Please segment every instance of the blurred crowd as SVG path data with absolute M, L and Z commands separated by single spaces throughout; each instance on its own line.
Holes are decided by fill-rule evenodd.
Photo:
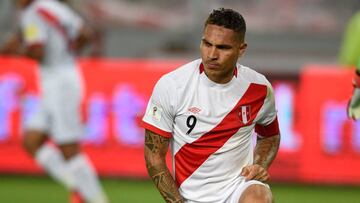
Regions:
M 178 58 L 190 58 L 197 53 L 203 20 L 211 9 L 221 7 L 231 7 L 244 15 L 248 23 L 249 58 L 245 58 L 250 64 L 261 68 L 268 64 L 269 68 L 282 70 L 286 67 L 291 70 L 299 70 L 300 66 L 308 61 L 321 62 L 336 62 L 342 35 L 348 20 L 360 7 L 360 2 L 356 0 L 333 1 L 329 0 L 305 0 L 301 1 L 291 0 L 207 0 L 185 0 L 181 1 L 171 0 L 155 0 L 151 1 L 143 0 L 65 0 L 98 30 L 98 34 L 102 37 L 100 54 L 107 57 Z M 12 0 L 1 0 L 0 5 L 0 44 L 16 27 L 17 14 L 12 7 Z M 289 61 L 283 64 L 272 64 L 268 56 L 268 50 L 272 50 L 273 55 L 286 57 Z
M 210 9 L 220 7 L 230 7 L 235 9 L 244 14 L 248 18 L 251 31 L 257 31 L 274 32 L 292 30 L 302 32 L 317 32 L 338 31 L 348 19 L 357 9 L 360 5 L 359 1 L 355 0 L 334 1 L 328 0 L 306 0 L 302 1 L 290 0 L 270 0 L 266 1 L 262 0 L 245 0 L 241 1 L 231 0 L 215 1 L 217 0 L 200 0 L 196 1 L 186 0 L 180 2 L 173 0 L 156 0 L 152 1 L 138 0 L 104 0 L 100 1 L 92 0 L 64 0 L 86 17 L 91 21 L 100 25 L 113 26 L 127 25 L 130 26 L 149 26 L 155 28 L 159 28 L 180 30 L 184 28 L 183 26 L 188 26 L 197 21 L 201 23 L 201 20 L 196 19 L 199 15 L 206 16 Z M 13 16 L 17 14 L 13 12 L 11 0 L 2 0 L 0 3 L 0 25 L 1 29 L 6 28 L 12 24 Z

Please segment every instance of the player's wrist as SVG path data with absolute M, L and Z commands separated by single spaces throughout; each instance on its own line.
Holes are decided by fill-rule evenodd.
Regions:
M 269 167 L 267 164 L 263 163 L 254 163 L 254 165 L 257 165 L 266 170 L 268 170 L 268 166 Z

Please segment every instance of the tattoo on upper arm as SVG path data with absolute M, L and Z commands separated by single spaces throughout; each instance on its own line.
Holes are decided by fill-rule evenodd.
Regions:
M 145 143 L 145 147 L 151 151 L 153 153 L 158 153 L 162 151 L 162 153 L 165 147 L 167 151 L 167 147 L 169 143 L 169 138 L 166 138 L 158 135 L 150 131 L 146 130 Z

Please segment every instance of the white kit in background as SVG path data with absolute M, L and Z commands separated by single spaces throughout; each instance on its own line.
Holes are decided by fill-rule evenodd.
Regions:
M 84 23 L 82 19 L 64 3 L 53 0 L 38 0 L 31 3 L 23 12 L 21 18 L 21 27 L 24 42 L 26 46 L 37 46 L 42 45 L 44 48 L 44 58 L 40 65 L 40 103 L 34 115 L 25 122 L 25 129 L 38 129 L 49 134 L 52 140 L 57 144 L 78 143 L 83 133 L 81 119 L 80 105 L 83 94 L 82 80 L 77 66 L 74 52 L 72 49 L 72 43 L 77 37 Z M 52 146 L 44 145 L 37 151 L 36 159 L 49 173 L 53 177 L 64 184 L 71 190 L 76 190 L 89 202 L 93 202 L 102 203 L 107 201 L 104 195 L 96 176 L 96 173 L 87 158 L 85 154 L 79 154 L 67 161 L 65 161 L 59 151 Z

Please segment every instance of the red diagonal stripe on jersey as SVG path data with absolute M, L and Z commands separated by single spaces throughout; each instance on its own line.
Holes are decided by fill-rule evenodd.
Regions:
M 70 43 L 70 39 L 68 35 L 67 34 L 66 29 L 61 23 L 59 19 L 49 11 L 43 8 L 39 8 L 37 11 L 39 15 L 43 17 L 44 21 L 45 20 L 57 30 L 64 38 L 68 43 Z
M 184 145 L 175 155 L 175 176 L 178 186 L 179 186 L 199 167 L 208 159 L 208 157 L 214 153 L 224 145 L 241 127 L 246 126 L 241 121 L 238 114 L 241 106 L 247 105 L 251 105 L 251 113 L 249 125 L 252 123 L 263 104 L 267 93 L 267 88 L 265 85 L 255 84 L 251 83 L 245 93 L 235 106 L 223 119 L 218 125 L 195 141 Z

